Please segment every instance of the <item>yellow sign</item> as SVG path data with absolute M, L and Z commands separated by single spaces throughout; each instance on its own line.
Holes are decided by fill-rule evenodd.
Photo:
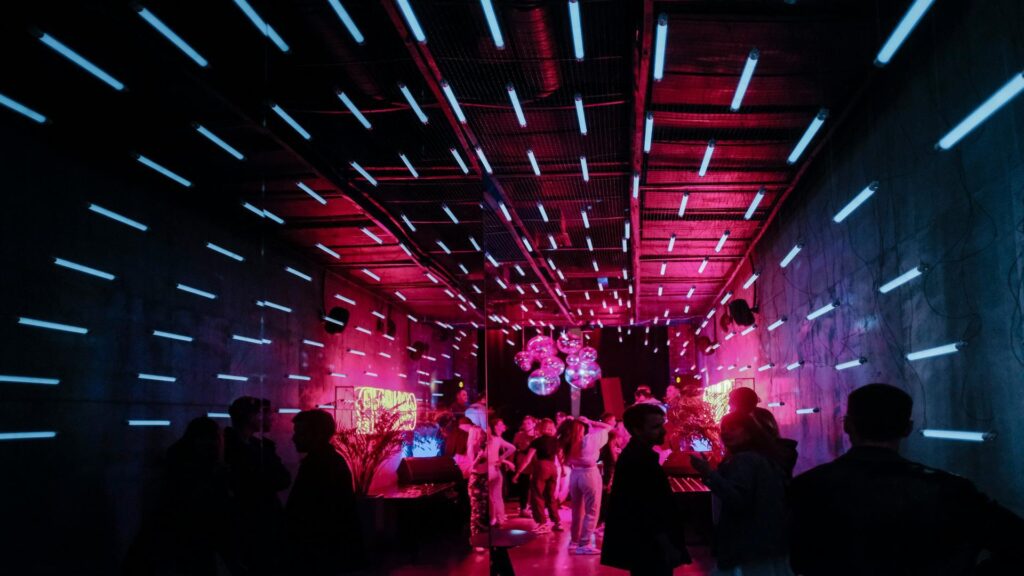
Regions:
M 362 434 L 374 432 L 377 414 L 383 409 L 397 409 L 400 415 L 399 422 L 399 430 L 412 430 L 416 427 L 417 415 L 417 406 L 415 395 L 411 392 L 369 387 L 355 387 L 355 402 L 356 432 Z
M 715 422 L 719 422 L 728 411 L 729 407 L 729 394 L 734 385 L 733 380 L 727 379 L 713 385 L 705 387 L 703 395 L 703 400 L 711 407 Z

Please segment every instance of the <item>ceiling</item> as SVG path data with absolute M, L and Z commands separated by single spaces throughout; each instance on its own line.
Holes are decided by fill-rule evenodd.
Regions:
M 415 314 L 459 324 L 492 320 L 513 325 L 598 323 L 612 325 L 703 317 L 787 195 L 871 72 L 871 60 L 894 9 L 857 0 L 743 1 L 583 0 L 580 5 L 584 57 L 576 59 L 568 2 L 494 0 L 505 46 L 497 49 L 480 0 L 419 0 L 411 3 L 427 42 L 417 42 L 397 2 L 340 0 L 253 2 L 250 7 L 289 45 L 285 54 L 248 19 L 242 1 L 190 2 L 155 0 L 142 4 L 211 63 L 200 68 L 125 4 L 101 2 L 59 8 L 34 6 L 15 25 L 4 46 L 23 55 L 5 71 L 25 99 L 65 113 L 83 130 L 102 130 L 129 150 L 143 150 L 196 182 L 186 197 L 247 227 L 282 237 L 325 267 L 407 306 Z M 124 81 L 130 90 L 117 94 L 49 53 L 27 31 L 50 32 Z M 820 108 L 830 110 L 825 127 L 796 163 L 786 159 Z M 201 122 L 246 155 L 240 163 L 197 138 L 192 123 Z M 663 80 L 651 79 L 656 23 L 663 14 L 668 27 Z M 748 55 L 756 47 L 759 61 L 739 111 L 729 109 Z M 242 209 L 243 201 L 279 216 L 285 224 L 276 224 Z M 357 44 L 334 6 L 343 6 L 364 39 Z M 307 140 L 271 110 L 279 105 L 311 136 Z M 642 152 L 646 114 L 653 114 L 652 149 Z M 40 69 L 60 77 L 61 91 L 38 81 Z M 710 139 L 716 143 L 706 174 L 697 174 Z M 466 119 L 463 124 L 443 92 L 450 86 Z M 508 88 L 515 89 L 527 124 L 520 126 Z M 577 117 L 576 97 L 581 99 L 588 132 L 582 135 Z M 744 215 L 761 188 L 766 193 L 749 220 Z M 369 130 L 340 98 L 342 91 L 365 118 Z M 404 85 L 428 121 L 422 123 L 402 89 Z M 300 182 L 325 200 L 323 204 L 298 187 Z M 683 218 L 678 215 L 682 195 L 689 194 Z M 541 175 L 536 175 L 526 152 L 532 151 Z M 714 251 L 724 231 L 730 234 L 720 252 Z M 582 175 L 581 158 L 586 158 L 589 182 Z M 372 183 L 351 164 L 356 163 L 374 179 Z M 492 168 L 488 174 L 477 148 Z

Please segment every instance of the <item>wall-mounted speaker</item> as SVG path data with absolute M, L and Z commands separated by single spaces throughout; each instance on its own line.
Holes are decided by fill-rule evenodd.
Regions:
M 736 324 L 745 326 L 749 326 L 755 324 L 755 318 L 752 310 L 744 299 L 737 299 L 729 302 L 729 311 Z
M 343 332 L 348 323 L 350 313 L 347 309 L 339 307 L 333 307 L 326 315 L 324 322 L 325 331 L 330 334 L 335 334 Z

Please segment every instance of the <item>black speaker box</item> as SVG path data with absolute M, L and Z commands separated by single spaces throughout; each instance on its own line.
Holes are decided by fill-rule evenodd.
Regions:
M 729 303 L 729 312 L 736 324 L 745 326 L 749 326 L 755 324 L 755 317 L 747 302 L 743 299 L 737 299 Z
M 400 484 L 427 484 L 457 481 L 462 478 L 462 473 L 451 456 L 437 456 L 435 457 L 409 457 L 402 459 L 397 471 L 398 480 Z

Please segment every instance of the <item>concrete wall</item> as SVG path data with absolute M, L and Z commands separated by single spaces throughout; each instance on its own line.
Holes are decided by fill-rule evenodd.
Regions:
M 6 573 L 114 573 L 147 508 L 154 502 L 164 450 L 183 433 L 189 419 L 211 412 L 225 412 L 232 399 L 243 394 L 269 398 L 276 408 L 310 408 L 335 401 L 335 386 L 372 386 L 413 391 L 429 403 L 431 390 L 417 381 L 450 378 L 456 371 L 475 379 L 475 360 L 468 344 L 457 354 L 430 322 L 412 323 L 403 310 L 321 270 L 260 229 L 247 227 L 244 212 L 235 219 L 219 215 L 214 200 L 208 213 L 125 158 L 123 165 L 86 162 L 50 140 L 56 127 L 29 125 L 11 114 L 0 115 L 0 133 L 4 133 L 4 200 L 0 215 L 2 321 L 0 325 L 0 374 L 56 378 L 57 386 L 0 383 L 0 432 L 57 431 L 55 439 L 0 442 L 0 514 L 4 527 L 0 544 Z M 325 306 L 342 305 L 335 292 L 356 300 L 348 328 L 340 336 L 325 333 L 321 319 Z M 299 458 L 290 443 L 290 414 L 276 415 L 273 438 L 293 474 Z M 21 316 L 85 327 L 89 334 L 79 335 L 18 325 Z M 92 202 L 148 225 L 144 233 L 88 211 Z M 55 266 L 53 258 L 63 258 L 117 275 L 112 282 Z M 418 339 L 428 343 L 434 360 L 411 361 L 405 347 Z M 394 342 L 381 336 L 373 310 L 387 315 L 398 325 Z M 170 427 L 128 427 L 128 419 L 169 419 Z M 179 282 L 216 294 L 214 301 L 175 289 Z M 246 258 L 240 263 L 205 247 L 211 241 Z M 190 336 L 192 343 L 153 337 L 154 329 Z M 291 314 L 255 305 L 259 299 L 290 307 Z M 138 373 L 172 376 L 175 382 L 143 381 Z M 263 346 L 231 339 L 234 334 L 271 341 Z M 308 282 L 284 271 L 287 265 L 314 277 Z M 216 379 L 217 374 L 242 375 L 246 383 Z M 367 327 L 373 334 L 358 333 L 356 326 Z
M 1024 246 L 1024 98 L 1018 98 L 950 151 L 936 151 L 933 146 L 951 128 L 1022 69 L 1024 51 L 1018 41 L 1020 4 L 1006 0 L 999 2 L 937 4 L 890 66 L 877 72 L 861 102 L 823 150 L 730 289 L 760 307 L 757 332 L 725 342 L 713 357 L 702 357 L 711 383 L 736 376 L 755 376 L 757 389 L 766 400 L 787 403 L 775 410 L 786 435 L 800 440 L 801 470 L 836 457 L 848 447 L 840 425 L 847 394 L 859 385 L 881 381 L 901 386 L 915 397 L 915 427 L 996 432 L 996 440 L 981 444 L 926 439 L 914 434 L 905 445 L 908 457 L 967 476 L 1018 512 L 1024 512 L 1023 410 L 1024 406 L 1021 251 Z M 879 181 L 878 193 L 843 222 L 836 225 L 831 217 L 871 181 Z M 968 346 L 955 355 L 915 362 L 906 361 L 905 353 L 961 340 Z M 885 295 L 878 286 L 923 262 L 932 266 L 928 274 Z M 812 322 L 804 320 L 807 313 L 837 298 L 841 308 Z M 863 355 L 868 364 L 837 373 L 834 364 Z M 785 270 L 778 264 L 796 242 L 806 247 Z M 741 289 L 752 267 L 763 273 L 752 290 Z M 744 374 L 716 367 L 733 363 L 755 367 Z M 790 321 L 771 333 L 764 328 L 784 314 Z M 796 415 L 795 408 L 820 407 L 820 414 Z M 789 373 L 784 365 L 802 359 L 807 365 Z M 771 361 L 777 366 L 760 373 L 755 368 Z

